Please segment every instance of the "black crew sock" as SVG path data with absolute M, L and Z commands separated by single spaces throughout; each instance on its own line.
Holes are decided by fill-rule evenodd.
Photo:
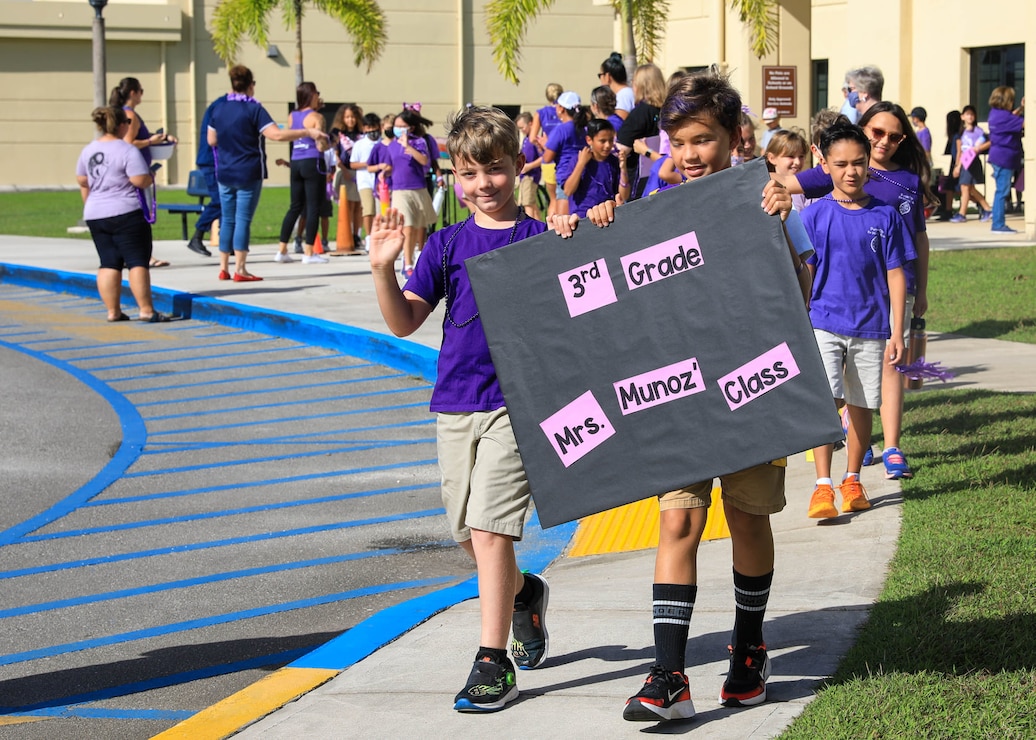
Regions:
M 735 650 L 764 645 L 762 628 L 773 576 L 773 571 L 763 575 L 752 577 L 743 575 L 734 570 L 733 577 L 735 601 L 736 605 L 734 630 L 732 638 L 732 645 Z
M 476 662 L 483 660 L 485 657 L 489 657 L 491 661 L 499 665 L 507 665 L 508 661 L 506 649 L 497 649 L 480 646 L 475 658 Z
M 697 585 L 669 584 L 657 584 L 653 585 L 653 623 L 656 663 L 668 671 L 684 672 L 686 665 L 685 655 L 690 623 L 697 591 Z

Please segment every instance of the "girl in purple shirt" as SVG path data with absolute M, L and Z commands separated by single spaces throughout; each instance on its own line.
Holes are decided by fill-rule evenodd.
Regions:
M 985 221 L 990 218 L 991 210 L 988 203 L 975 186 L 976 182 L 984 181 L 985 175 L 978 155 L 987 151 L 990 146 L 984 131 L 976 125 L 976 109 L 969 105 L 962 110 L 963 130 L 955 142 L 956 154 L 953 176 L 959 178 L 961 201 L 960 211 L 949 220 L 955 223 L 965 222 L 969 201 L 974 200 L 979 209 L 979 221 Z
M 607 119 L 595 118 L 587 124 L 585 140 L 587 145 L 578 154 L 574 168 L 564 184 L 564 189 L 570 200 L 571 213 L 584 218 L 589 208 L 612 199 L 620 205 L 628 199 L 630 185 L 623 180 L 620 159 L 613 153 L 615 138 L 615 129 Z

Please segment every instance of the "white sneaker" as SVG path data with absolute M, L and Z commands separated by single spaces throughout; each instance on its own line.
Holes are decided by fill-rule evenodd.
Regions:
M 326 263 L 330 262 L 327 258 L 322 255 L 313 254 L 311 255 L 303 256 L 301 261 L 305 264 Z
M 279 252 L 274 256 L 274 261 L 280 263 L 290 263 L 296 261 L 286 252 L 283 253 Z

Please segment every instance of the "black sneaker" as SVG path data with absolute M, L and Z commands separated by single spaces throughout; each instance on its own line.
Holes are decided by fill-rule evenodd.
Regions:
M 727 707 L 739 707 L 752 706 L 762 703 L 766 700 L 766 681 L 770 673 L 770 664 L 764 644 L 757 647 L 751 646 L 744 652 L 739 651 L 735 652 L 732 647 L 728 646 L 730 653 L 730 666 L 727 677 L 721 689 L 719 703 Z
M 517 666 L 521 669 L 531 669 L 540 665 L 547 656 L 549 645 L 549 639 L 545 621 L 545 614 L 549 597 L 549 587 L 547 582 L 542 576 L 530 573 L 524 573 L 525 578 L 532 584 L 535 594 L 528 604 L 515 601 L 512 619 L 512 630 L 511 653 Z
M 211 254 L 199 236 L 195 235 L 190 240 L 187 245 L 188 249 L 202 256 L 211 257 Z
M 623 719 L 630 721 L 653 721 L 683 719 L 688 719 L 696 716 L 686 675 L 678 671 L 668 671 L 658 665 L 654 665 L 640 692 L 627 700 L 623 713 Z
M 487 657 L 475 661 L 464 689 L 456 695 L 454 709 L 463 712 L 488 712 L 500 710 L 508 703 L 518 697 L 519 693 L 516 685 L 514 669 L 510 661 L 505 658 L 506 664 L 499 664 Z

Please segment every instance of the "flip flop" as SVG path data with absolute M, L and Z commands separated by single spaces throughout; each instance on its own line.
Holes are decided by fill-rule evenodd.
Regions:
M 107 321 L 112 322 L 129 321 L 130 317 L 124 313 L 120 313 L 117 318 L 108 318 Z
M 171 320 L 169 316 L 156 311 L 150 317 L 140 317 L 140 321 L 147 323 L 163 323 L 168 322 Z
M 150 267 L 153 268 L 165 267 L 170 266 L 170 262 L 156 258 L 153 258 L 149 264 Z

